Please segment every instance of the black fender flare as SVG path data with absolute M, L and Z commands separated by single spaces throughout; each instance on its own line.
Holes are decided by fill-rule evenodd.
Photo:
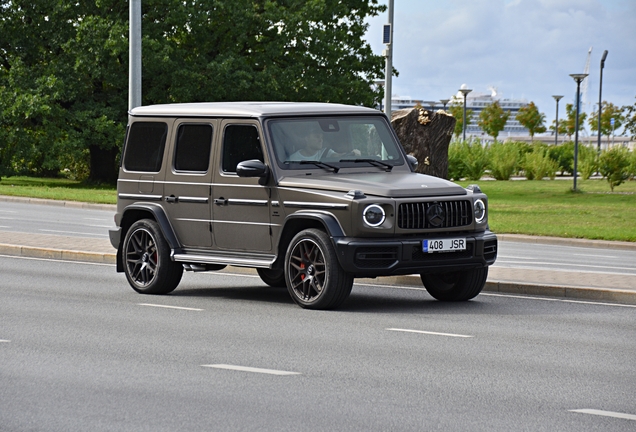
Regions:
M 289 214 L 285 219 L 283 230 L 288 225 L 289 221 L 300 219 L 307 219 L 320 222 L 325 228 L 327 233 L 332 239 L 335 237 L 346 237 L 343 229 L 337 218 L 332 214 L 326 212 L 308 211 L 299 211 Z
M 144 219 L 138 215 L 144 213 L 152 215 L 152 217 L 159 225 L 163 235 L 173 253 L 179 253 L 182 248 L 177 238 L 166 214 L 164 210 L 160 205 L 152 203 L 145 203 L 134 203 L 125 207 L 123 211 L 120 226 L 122 227 L 121 236 L 117 253 L 117 272 L 123 271 L 123 257 L 122 250 L 123 240 L 127 233 L 128 229 L 136 220 Z

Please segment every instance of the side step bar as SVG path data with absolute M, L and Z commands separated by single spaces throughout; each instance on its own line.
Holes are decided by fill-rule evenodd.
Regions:
M 261 257 L 251 256 L 236 256 L 200 255 L 179 253 L 173 255 L 173 259 L 177 262 L 203 264 L 214 264 L 229 265 L 241 267 L 264 268 L 271 268 L 277 256 L 272 255 L 266 255 Z

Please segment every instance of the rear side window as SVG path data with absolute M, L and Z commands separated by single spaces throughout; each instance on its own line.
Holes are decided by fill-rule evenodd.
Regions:
M 200 125 L 184 124 L 179 127 L 177 137 L 174 167 L 177 171 L 200 172 L 207 172 L 209 166 L 209 162 L 211 149 L 212 134 L 213 130 L 211 125 Z
M 154 172 L 159 172 L 161 168 L 167 133 L 167 124 L 162 122 L 134 122 L 130 129 L 124 157 L 124 168 L 129 171 Z
M 256 127 L 251 125 L 230 125 L 225 128 L 223 147 L 222 171 L 226 172 L 236 172 L 237 163 L 248 160 L 257 159 L 264 162 L 258 131 Z

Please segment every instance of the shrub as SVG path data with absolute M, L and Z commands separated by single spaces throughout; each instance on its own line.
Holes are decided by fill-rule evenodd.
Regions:
M 617 146 L 602 152 L 599 158 L 599 168 L 600 172 L 607 180 L 610 186 L 611 191 L 613 192 L 614 188 L 622 183 L 629 178 L 630 158 L 630 153 L 628 149 L 621 146 Z
M 632 179 L 636 178 L 636 149 L 635 149 L 631 151 L 629 168 L 630 178 Z
M 580 174 L 582 179 L 586 180 L 590 178 L 592 174 L 598 170 L 598 155 L 596 149 L 584 145 L 580 145 L 578 153 L 578 161 L 577 168 Z
M 492 176 L 497 180 L 509 180 L 511 176 L 517 172 L 518 168 L 520 151 L 518 146 L 513 143 L 508 143 L 494 142 L 489 148 L 489 166 Z
M 457 140 L 451 142 L 449 146 L 448 163 L 448 175 L 449 179 L 457 181 L 462 178 L 466 177 L 465 172 L 465 167 L 462 161 L 463 160 L 464 142 Z
M 481 139 L 471 139 L 465 143 L 464 153 L 462 161 L 465 167 L 465 171 L 466 177 L 470 180 L 479 180 L 484 174 L 489 163 L 488 158 L 488 149 L 482 145 Z
M 562 176 L 565 172 L 569 173 L 573 173 L 574 149 L 574 141 L 569 141 L 560 145 L 550 147 L 549 154 L 552 159 L 557 162 L 558 171 L 560 171 Z
M 534 148 L 532 152 L 525 155 L 523 166 L 527 180 L 531 180 L 536 179 L 540 180 L 547 177 L 554 180 L 558 166 L 557 162 L 550 158 L 547 148 L 543 145 L 539 145 Z

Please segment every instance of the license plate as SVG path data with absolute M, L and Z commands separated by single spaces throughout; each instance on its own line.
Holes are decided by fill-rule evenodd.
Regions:
M 466 238 L 455 238 L 453 239 L 425 240 L 422 241 L 422 248 L 423 252 L 427 253 L 442 252 L 446 252 L 461 251 L 466 250 Z

